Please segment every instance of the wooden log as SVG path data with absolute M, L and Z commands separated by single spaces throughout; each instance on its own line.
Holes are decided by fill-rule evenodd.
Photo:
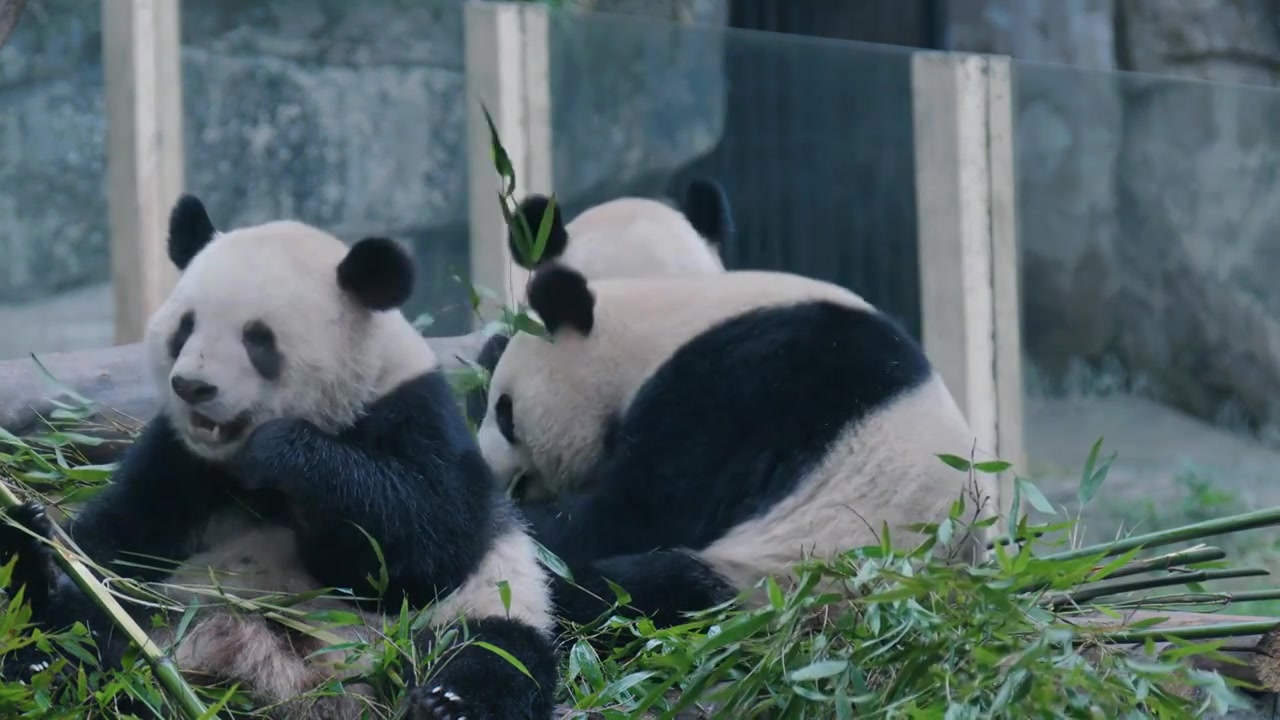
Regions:
M 1260 693 L 1280 693 L 1280 628 L 1268 632 L 1224 638 L 1224 643 L 1217 651 L 1240 662 L 1235 663 L 1191 656 L 1184 661 L 1197 669 L 1216 672 L 1221 675 L 1260 687 Z M 1176 630 L 1194 627 L 1219 626 L 1275 620 L 1276 618 L 1256 617 L 1203 612 L 1179 611 L 1137 610 L 1123 613 L 1120 619 L 1099 613 L 1091 613 L 1073 617 L 1071 622 L 1099 631 L 1120 630 L 1135 623 L 1154 618 L 1167 618 L 1148 630 Z M 1178 646 L 1166 641 L 1157 641 L 1154 647 L 1157 659 Z M 1111 646 L 1125 652 L 1146 654 L 1141 643 Z
M 9 36 L 16 26 L 27 0 L 0 0 L 0 47 L 2 47 Z
M 158 396 L 155 384 L 147 368 L 143 345 L 136 343 L 112 347 L 37 356 L 38 362 L 30 357 L 0 362 L 0 428 L 20 437 L 39 432 L 44 426 L 44 421 L 56 407 L 53 400 L 66 397 L 60 386 L 86 398 L 94 404 L 93 422 L 137 427 L 151 417 L 158 407 Z M 482 335 L 478 332 L 458 337 L 427 338 L 446 370 L 461 367 L 461 358 L 474 359 L 483 343 Z M 109 439 L 117 439 L 118 433 L 107 432 Z

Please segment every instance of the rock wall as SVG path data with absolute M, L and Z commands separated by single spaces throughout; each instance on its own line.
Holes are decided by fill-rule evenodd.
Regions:
M 1079 365 L 1118 370 L 1123 383 L 1142 387 L 1161 400 L 1203 419 L 1267 430 L 1280 416 L 1280 292 L 1270 280 L 1280 256 L 1280 96 L 1268 89 L 1280 80 L 1280 1 L 1271 0 L 951 0 L 948 22 L 953 49 L 1009 54 L 1025 62 L 1017 66 L 1018 185 L 1023 262 L 1024 334 L 1030 358 L 1049 388 L 1063 388 Z M 1136 70 L 1160 75 L 1112 75 L 1117 70 Z M 1240 85 L 1187 82 L 1192 78 Z
M 289 215 L 332 229 L 345 238 L 381 232 L 413 243 L 423 267 L 422 291 L 414 303 L 442 319 L 435 333 L 462 332 L 465 293 L 452 276 L 467 273 L 464 37 L 463 0 L 184 0 L 182 24 L 187 186 L 205 199 L 218 222 L 234 226 Z M 31 299 L 108 278 L 105 176 L 105 116 L 101 61 L 100 4 L 83 0 L 45 0 L 32 4 L 0 55 L 0 258 L 0 302 Z M 698 42 L 681 42 L 682 33 L 635 29 L 636 18 L 622 18 L 597 31 L 590 25 L 559 37 L 577 37 L 573 55 L 553 48 L 558 65 L 554 79 L 557 190 L 572 197 L 598 181 L 675 168 L 711 148 L 720 134 L 724 99 L 721 46 L 713 34 L 695 32 Z M 586 8 L 715 25 L 726 21 L 726 0 L 592 0 Z M 669 64 L 653 63 L 654 53 L 668 51 Z

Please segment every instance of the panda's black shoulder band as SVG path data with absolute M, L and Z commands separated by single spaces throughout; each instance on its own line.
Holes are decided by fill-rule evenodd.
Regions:
M 552 210 L 552 223 L 543 252 L 536 263 L 530 261 L 518 242 L 512 229 L 508 228 L 508 243 L 514 261 L 526 269 L 532 269 L 560 257 L 567 247 L 568 239 L 560 206 L 558 202 Z M 535 239 L 550 203 L 550 199 L 546 195 L 534 194 L 525 198 L 517 208 L 512 218 L 515 223 L 522 217 L 529 227 L 529 238 L 531 242 Z
M 584 275 L 574 269 L 557 264 L 540 267 L 531 277 L 527 291 L 530 306 L 538 313 L 548 331 L 554 335 L 561 327 L 571 327 L 583 336 L 589 335 L 593 327 L 595 299 Z
M 190 262 L 212 239 L 216 230 L 201 200 L 192 194 L 183 194 L 176 202 L 170 213 L 168 227 L 168 254 L 171 260 L 179 270 L 183 270 Z
M 355 243 L 337 268 L 337 280 L 340 287 L 351 294 L 362 304 L 371 310 L 380 311 L 398 307 L 407 301 L 412 291 L 414 280 L 414 268 L 412 260 L 404 248 L 390 238 L 368 237 Z

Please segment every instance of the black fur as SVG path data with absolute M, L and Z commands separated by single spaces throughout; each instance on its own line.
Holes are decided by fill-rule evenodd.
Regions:
M 491 376 L 507 346 L 511 337 L 501 333 L 495 333 L 486 341 L 476 359 L 476 364 L 482 368 Z M 466 410 L 471 422 L 478 426 L 483 422 L 487 409 L 487 393 L 484 388 L 475 388 L 467 393 L 466 400 Z
M 553 209 L 552 224 L 544 249 L 537 262 L 530 262 L 517 242 L 516 235 L 508 228 L 508 242 L 510 251 L 515 262 L 526 269 L 532 269 L 560 257 L 566 249 L 569 239 L 566 231 L 560 206 L 558 201 Z M 527 197 L 521 202 L 513 216 L 513 222 L 518 222 L 520 217 L 524 219 L 529 229 L 529 238 L 531 242 L 535 240 L 550 203 L 548 196 L 535 194 Z
M 731 243 L 735 233 L 734 220 L 726 192 L 720 184 L 710 179 L 697 179 L 690 182 L 686 189 L 681 209 L 686 218 L 699 234 L 710 243 L 721 248 Z
M 563 327 L 570 327 L 585 336 L 590 334 L 594 320 L 594 296 L 584 275 L 574 269 L 561 265 L 554 264 L 540 267 L 530 279 L 527 292 L 530 307 L 537 312 L 548 331 L 554 335 Z
M 98 495 L 69 523 L 68 532 L 89 558 L 108 567 L 136 552 L 181 561 L 200 549 L 200 532 L 214 515 L 240 500 L 259 510 L 269 522 L 290 523 L 298 535 L 304 565 L 324 586 L 350 588 L 355 595 L 369 597 L 375 592 L 368 579 L 380 577 L 377 556 L 357 525 L 378 541 L 386 561 L 389 584 L 386 600 L 397 610 L 403 597 L 416 608 L 457 587 L 474 572 L 495 539 L 511 522 L 490 474 L 456 407 L 447 379 L 437 370 L 410 381 L 373 404 L 353 427 L 334 438 L 303 421 L 271 421 L 255 429 L 240 461 L 227 468 L 198 458 L 186 449 L 163 414 L 150 423 L 126 454 L 112 484 Z M 550 645 L 531 628 L 503 620 L 472 621 L 472 630 L 521 659 L 541 686 L 537 687 L 499 656 L 483 648 L 465 647 L 431 679 L 432 685 L 412 692 L 417 698 L 438 684 L 461 697 L 461 714 L 473 719 L 550 718 L 557 669 Z M 106 662 L 118 666 L 125 645 L 72 584 L 60 583 L 44 598 L 39 619 L 52 628 L 80 618 L 109 640 Z M 51 586 L 38 573 L 52 572 L 47 553 L 7 538 L 3 550 L 21 552 L 20 575 L 28 584 Z M 127 565 L 113 568 L 120 575 L 160 581 L 168 572 Z M 425 720 L 449 718 L 422 708 L 410 717 Z M 491 678 L 501 678 L 503 684 L 490 686 Z
M 381 311 L 398 307 L 408 300 L 413 288 L 415 272 L 413 262 L 406 250 L 397 243 L 387 238 L 369 237 L 355 243 L 337 269 L 338 282 L 340 287 L 354 296 L 362 304 L 370 310 Z
M 755 310 L 726 320 L 683 345 L 642 386 L 621 419 L 610 450 L 583 486 L 588 489 L 550 501 L 522 505 L 538 539 L 571 566 L 577 578 L 596 583 L 602 573 L 635 593 L 634 606 L 646 614 L 670 617 L 673 610 L 712 606 L 730 590 L 706 566 L 682 553 L 651 553 L 679 548 L 703 549 L 737 525 L 763 513 L 793 491 L 805 473 L 818 463 L 841 431 L 928 377 L 931 368 L 917 343 L 895 323 L 882 316 L 821 301 Z M 598 607 L 561 588 L 557 599 L 569 620 L 585 623 L 599 614 Z M 850 523 L 859 521 L 851 508 Z
M 185 269 L 189 263 L 212 239 L 216 230 L 201 200 L 190 194 L 184 194 L 178 200 L 170 212 L 168 232 L 168 255 L 179 270 Z
M 278 345 L 274 331 L 265 323 L 261 321 L 254 321 L 245 328 L 242 334 L 242 342 L 252 365 L 263 378 L 270 380 L 275 380 L 279 378 L 283 369 L 284 361 L 284 356 Z
M 167 349 L 171 358 L 176 359 L 194 331 L 195 323 L 195 316 L 193 311 L 187 310 L 180 318 L 178 325 L 170 336 L 167 342 Z

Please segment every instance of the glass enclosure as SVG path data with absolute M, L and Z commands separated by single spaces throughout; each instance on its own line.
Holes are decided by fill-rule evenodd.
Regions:
M 105 160 L 106 122 L 100 36 L 101 3 L 84 0 L 54 0 L 31 7 L 0 52 L 0 360 L 22 357 L 28 353 L 86 349 L 113 344 L 113 296 L 110 283 Z
M 1141 532 L 1280 503 L 1280 432 L 1280 288 L 1272 279 L 1280 263 L 1280 97 L 1275 90 L 1129 74 L 1110 74 L 1019 62 L 1015 64 L 1017 181 L 1029 470 L 1053 500 L 1074 509 L 1081 468 L 1093 442 L 1103 436 L 1103 454 L 1117 453 L 1100 498 L 1084 510 L 1093 540 L 1115 535 L 1118 524 Z M 1276 533 L 1253 531 L 1250 550 L 1271 551 Z

